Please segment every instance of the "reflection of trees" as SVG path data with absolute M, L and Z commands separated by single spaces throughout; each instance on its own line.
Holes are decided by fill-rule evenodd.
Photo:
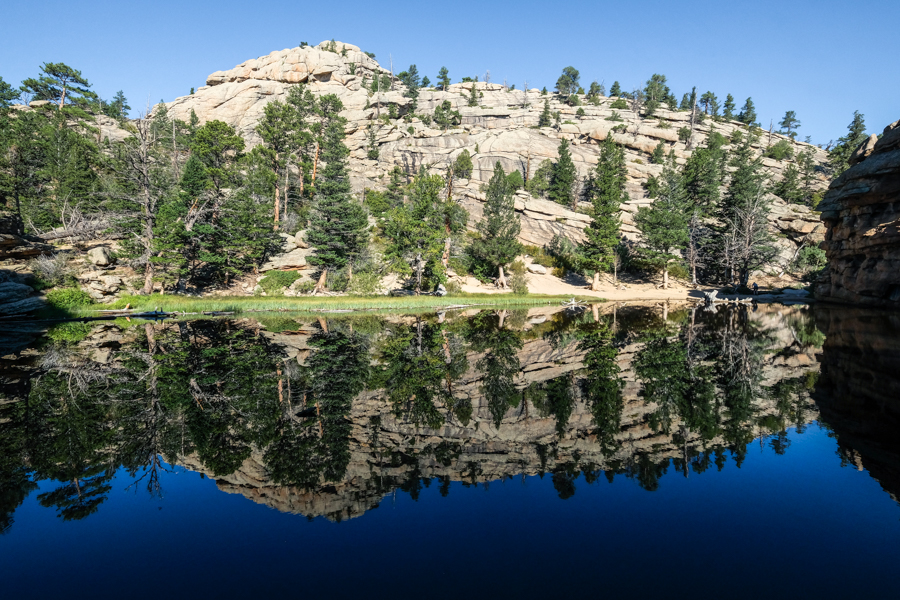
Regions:
M 471 414 L 471 399 L 455 397 L 453 384 L 466 370 L 468 365 L 464 349 L 457 336 L 447 331 L 444 323 L 427 323 L 420 317 L 416 317 L 414 326 L 399 325 L 391 329 L 391 335 L 381 348 L 380 355 L 384 367 L 378 375 L 377 382 L 385 388 L 395 413 L 417 426 L 424 425 L 435 430 L 444 424 L 444 415 L 439 409 L 439 404 L 463 422 L 467 422 Z
M 520 333 L 503 326 L 508 311 L 499 311 L 496 315 L 483 312 L 470 319 L 466 336 L 472 350 L 484 353 L 476 365 L 482 376 L 481 392 L 486 400 L 495 428 L 499 426 L 509 407 L 517 407 L 521 396 L 515 386 L 515 378 L 521 369 L 518 354 L 523 345 Z
M 609 454 L 615 450 L 615 435 L 619 432 L 624 403 L 622 393 L 624 385 L 617 362 L 618 352 L 612 343 L 613 335 L 606 322 L 600 321 L 581 328 L 583 334 L 579 342 L 579 348 L 586 353 L 582 361 L 585 367 L 581 381 L 581 391 L 591 410 L 593 423 L 597 428 L 597 439 L 604 453 Z

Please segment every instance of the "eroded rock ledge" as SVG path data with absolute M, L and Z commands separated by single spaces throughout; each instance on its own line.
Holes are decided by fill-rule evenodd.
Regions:
M 826 227 L 825 240 L 822 245 L 828 259 L 829 269 L 826 280 L 817 285 L 816 297 L 825 300 L 875 306 L 900 307 L 900 120 L 886 126 L 881 140 L 874 136 L 862 144 L 851 158 L 851 167 L 832 183 L 819 207 Z

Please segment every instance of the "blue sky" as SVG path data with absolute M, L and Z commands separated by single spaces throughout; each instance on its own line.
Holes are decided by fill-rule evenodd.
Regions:
M 900 17 L 899 0 L 761 0 L 742 2 L 662 2 L 643 0 L 544 2 L 525 0 L 517 2 L 426 2 L 403 0 L 379 3 L 350 0 L 319 2 L 268 0 L 134 3 L 104 0 L 47 0 L 6 4 L 0 24 L 0 77 L 16 86 L 25 77 L 37 75 L 41 62 L 63 62 L 81 70 L 101 96 L 108 99 L 121 88 L 135 110 L 162 99 L 168 101 L 204 84 L 206 75 L 275 50 L 334 38 L 370 50 L 384 66 L 392 54 L 397 72 L 415 62 L 420 72 L 434 80 L 439 67 L 446 65 L 454 81 L 491 70 L 492 80 L 552 88 L 561 70 L 570 64 L 580 70 L 583 83 L 620 81 L 626 90 L 642 84 L 654 73 L 664 73 L 678 98 L 696 84 L 699 92 L 711 90 L 723 99 L 730 91 L 740 105 L 752 95 L 763 126 L 793 109 L 801 121 L 800 138 L 810 135 L 814 143 L 824 143 L 843 135 L 855 109 L 864 113 L 869 132 L 880 132 L 885 125 L 900 118 L 900 69 L 893 30 Z

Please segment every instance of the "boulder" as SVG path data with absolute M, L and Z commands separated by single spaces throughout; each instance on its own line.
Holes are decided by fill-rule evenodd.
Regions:
M 87 252 L 87 258 L 93 265 L 100 266 L 107 266 L 112 264 L 112 253 L 108 248 L 101 246 L 93 248 Z
M 35 291 L 30 287 L 23 284 L 11 281 L 5 281 L 0 284 L 0 315 L 10 315 L 31 312 L 40 308 L 44 305 L 43 301 L 39 298 L 33 295 Z
M 538 264 L 532 263 L 527 266 L 527 270 L 531 273 L 536 274 L 545 274 L 549 271 L 543 266 Z
M 263 272 L 273 270 L 305 269 L 308 265 L 306 259 L 311 250 L 302 248 L 296 248 L 288 252 L 274 256 L 259 269 Z

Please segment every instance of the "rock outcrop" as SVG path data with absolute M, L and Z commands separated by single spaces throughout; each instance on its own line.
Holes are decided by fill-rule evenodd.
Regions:
M 832 183 L 819 206 L 826 231 L 823 245 L 829 264 L 827 278 L 817 286 L 816 297 L 825 300 L 875 306 L 900 306 L 900 120 L 886 126 L 882 137 L 865 141 L 850 159 L 853 165 Z
M 652 203 L 641 185 L 651 176 L 659 176 L 663 166 L 650 163 L 649 156 L 661 140 L 682 164 L 713 128 L 727 137 L 745 126 L 733 121 L 713 123 L 711 119 L 695 126 L 689 145 L 680 139 L 677 130 L 689 124 L 689 112 L 660 109 L 653 118 L 645 118 L 628 109 L 612 109 L 613 98 L 600 98 L 600 104 L 572 107 L 536 89 L 513 90 L 496 83 L 456 83 L 445 89 L 421 89 L 414 113 L 399 81 L 392 88 L 374 94 L 370 90 L 373 77 L 390 74 L 356 46 L 339 42 L 324 42 L 315 47 L 285 49 L 245 62 L 230 70 L 214 72 L 195 93 L 167 103 L 169 117 L 188 121 L 193 110 L 202 123 L 214 119 L 229 123 L 253 145 L 261 141 L 255 129 L 268 102 L 285 99 L 291 86 L 303 82 L 315 95 L 337 94 L 345 108 L 352 183 L 358 194 L 365 188 L 383 189 L 388 180 L 387 173 L 397 165 L 410 175 L 423 166 L 442 174 L 463 150 L 469 150 L 474 166 L 471 179 L 454 181 L 454 192 L 471 215 L 470 228 L 480 219 L 484 197 L 480 190 L 499 161 L 508 172 L 516 168 L 528 179 L 546 159 L 555 160 L 560 139 L 570 140 L 572 158 L 582 180 L 599 160 L 599 143 L 609 132 L 626 150 L 629 201 L 621 208 L 622 234 L 633 239 L 637 233 L 633 218 L 639 207 Z M 544 245 L 557 233 L 578 242 L 589 219 L 581 212 L 520 193 L 515 204 L 522 223 L 521 240 L 525 244 Z M 777 234 L 784 263 L 789 260 L 802 241 L 819 243 L 823 236 L 816 218 L 808 210 L 781 202 L 771 217 L 772 232 Z M 433 127 L 430 117 L 445 100 L 461 115 L 461 124 L 446 131 Z M 824 151 L 777 134 L 764 135 L 757 145 L 760 152 L 780 139 L 791 144 L 795 155 L 811 147 L 819 164 L 826 160 Z M 560 115 L 558 127 L 537 127 L 545 102 Z M 761 159 L 774 181 L 792 160 Z M 378 159 L 368 159 L 370 127 L 374 134 Z M 393 105 L 399 118 L 388 119 L 389 106 Z M 477 95 L 477 106 L 468 106 L 472 94 Z M 816 185 L 825 188 L 824 176 Z

